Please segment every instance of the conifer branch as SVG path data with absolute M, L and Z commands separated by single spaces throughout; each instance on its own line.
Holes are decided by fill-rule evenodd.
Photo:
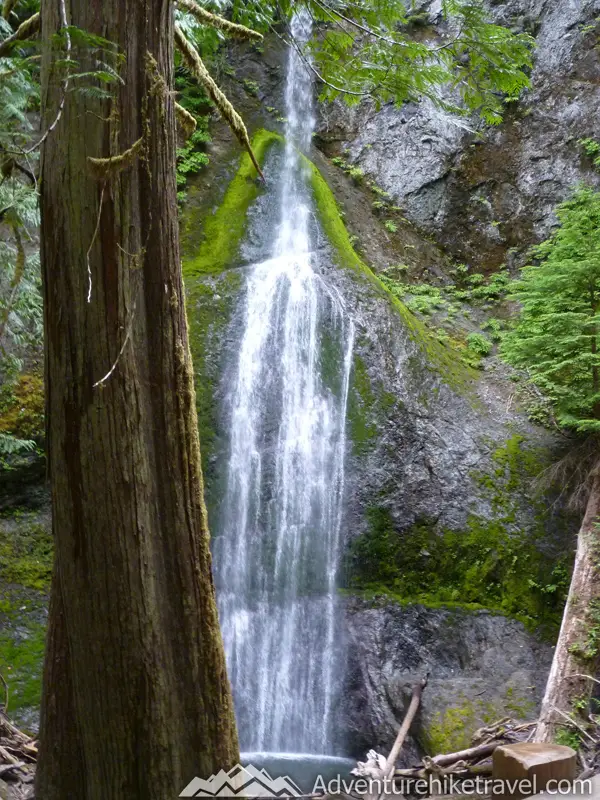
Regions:
M 8 20 L 13 9 L 17 1 L 18 0 L 4 0 L 2 11 L 2 17 L 7 20 Z
M 183 106 L 178 103 L 175 103 L 175 112 L 177 121 L 183 136 L 187 139 L 195 132 L 197 125 L 196 120 L 192 114 L 186 110 Z
M 252 149 L 247 130 L 241 117 L 208 72 L 196 49 L 192 46 L 179 27 L 175 24 L 175 42 L 190 70 L 205 89 L 231 128 L 242 145 L 247 151 L 255 168 L 260 176 L 264 181 L 264 176 Z
M 263 36 L 259 32 L 255 31 L 248 27 L 231 22 L 206 10 L 193 0 L 176 0 L 179 7 L 186 10 L 196 17 L 200 23 L 218 29 L 230 36 L 246 40 L 262 40 Z
M 23 22 L 15 32 L 0 43 L 0 57 L 7 55 L 14 44 L 20 41 L 23 41 L 38 33 L 40 29 L 40 13 L 37 12 Z

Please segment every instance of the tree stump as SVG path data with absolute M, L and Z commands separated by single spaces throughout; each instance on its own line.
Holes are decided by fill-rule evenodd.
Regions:
M 571 747 L 544 743 L 517 743 L 497 747 L 493 755 L 493 778 L 506 781 L 505 797 L 516 798 L 528 796 L 543 791 L 547 788 L 555 789 L 562 782 L 572 782 L 576 773 L 576 753 Z M 531 787 L 527 789 L 528 782 Z

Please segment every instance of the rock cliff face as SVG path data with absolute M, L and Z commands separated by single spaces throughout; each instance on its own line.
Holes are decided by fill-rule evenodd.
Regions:
M 341 708 L 348 749 L 359 755 L 373 745 L 385 752 L 393 739 L 410 698 L 412 685 L 430 671 L 430 676 L 413 732 L 413 748 L 406 751 L 404 761 L 409 763 L 416 747 L 431 752 L 453 752 L 469 745 L 469 737 L 474 727 L 485 721 L 490 722 L 506 715 L 521 718 L 533 718 L 551 659 L 551 646 L 539 643 L 526 633 L 519 622 L 485 612 L 470 613 L 455 609 L 428 609 L 421 606 L 375 605 L 350 599 L 347 604 L 349 667 L 347 681 L 352 701 Z
M 345 527 L 348 553 L 345 582 L 351 594 L 358 589 L 364 599 L 347 602 L 345 616 L 349 639 L 350 666 L 345 689 L 340 749 L 357 755 L 368 743 L 389 747 L 404 697 L 399 687 L 429 661 L 434 687 L 423 717 L 422 746 L 441 747 L 458 715 L 464 740 L 487 717 L 509 713 L 513 695 L 520 697 L 519 713 L 533 708 L 542 687 L 549 652 L 516 621 L 480 609 L 498 607 L 535 625 L 553 598 L 543 593 L 552 579 L 553 558 L 572 537 L 530 492 L 527 479 L 554 443 L 552 436 L 530 424 L 512 405 L 506 384 L 463 366 L 454 351 L 440 344 L 404 306 L 390 294 L 356 254 L 327 184 L 315 167 L 311 167 L 317 220 L 314 227 L 315 263 L 328 286 L 340 293 L 357 330 L 348 411 L 349 446 Z M 256 199 L 247 212 L 247 232 L 230 267 L 216 272 L 192 273 L 190 260 L 188 312 L 193 332 L 209 515 L 216 525 L 228 442 L 228 388 L 243 325 L 244 265 L 270 256 L 261 221 L 274 211 L 269 193 Z M 485 654 L 512 637 L 514 648 L 489 674 Z M 279 146 L 275 140 L 265 166 L 266 173 L 278 169 Z M 453 656 L 444 651 L 447 626 L 454 628 Z M 321 367 L 325 380 L 331 367 L 327 353 L 323 351 Z M 415 655 L 397 648 L 405 640 L 414 641 Z M 522 647 L 527 654 L 526 667 L 519 668 Z M 487 691 L 486 702 L 476 702 L 481 691 Z
M 340 749 L 360 756 L 367 747 L 389 748 L 410 693 L 410 684 L 427 669 L 432 672 L 413 748 L 446 749 L 465 744 L 472 729 L 496 716 L 531 717 L 544 685 L 552 650 L 530 631 L 539 622 L 555 624 L 575 528 L 531 489 L 530 480 L 557 446 L 552 435 L 526 420 L 500 367 L 476 372 L 462 365 L 456 352 L 437 341 L 377 279 L 376 272 L 402 260 L 416 277 L 447 279 L 448 269 L 458 259 L 488 274 L 502 264 L 521 266 L 528 246 L 544 237 L 553 223 L 552 209 L 580 179 L 598 184 L 598 177 L 581 153 L 577 140 L 593 135 L 600 108 L 598 49 L 600 0 L 512 0 L 489 3 L 497 21 L 536 34 L 538 45 L 532 89 L 497 129 L 476 131 L 425 103 L 392 109 L 321 107 L 312 174 L 317 218 L 314 231 L 320 272 L 341 294 L 357 328 L 348 417 L 349 435 L 344 609 L 349 665 L 340 707 Z M 269 211 L 267 198 L 243 176 L 235 191 L 227 193 L 239 173 L 239 152 L 226 128 L 215 123 L 210 167 L 189 191 L 183 237 L 204 466 L 210 513 L 215 521 L 228 439 L 227 397 L 243 319 L 244 267 L 270 253 L 256 218 Z M 261 52 L 237 46 L 229 61 L 236 74 L 227 91 L 253 131 L 278 129 L 282 104 L 283 50 L 276 39 Z M 209 224 L 225 207 L 227 219 L 247 219 L 244 236 L 227 243 L 234 254 L 217 269 L 193 270 Z M 338 154 L 359 167 L 403 209 L 395 232 L 387 231 L 372 206 L 373 195 L 330 161 Z M 268 168 L 277 169 L 277 139 L 262 139 Z M 432 36 L 439 18 L 439 2 L 424 2 L 419 6 L 429 12 Z M 359 239 L 359 258 L 347 229 Z M 2 508 L 17 503 L 1 496 Z M 331 190 L 344 212 L 340 217 Z
M 560 608 L 558 584 L 565 585 L 575 526 L 531 490 L 530 479 L 551 456 L 557 444 L 551 434 L 531 424 L 518 408 L 513 388 L 493 362 L 479 375 L 462 366 L 449 349 L 440 345 L 361 263 L 362 258 L 376 272 L 402 260 L 416 276 L 446 280 L 450 266 L 460 260 L 487 274 L 505 263 L 511 269 L 524 264 L 528 247 L 546 236 L 554 223 L 553 209 L 581 179 L 597 185 L 598 178 L 577 142 L 592 135 L 600 106 L 597 42 L 600 1 L 556 3 L 540 0 L 489 3 L 496 22 L 535 34 L 538 46 L 532 88 L 496 129 L 479 129 L 423 103 L 377 111 L 367 105 L 350 110 L 339 103 L 321 108 L 316 148 L 311 156 L 343 210 L 343 222 L 332 198 L 315 186 L 320 268 L 328 283 L 340 291 L 357 328 L 349 413 L 348 507 L 345 525 L 347 543 L 345 619 L 349 648 L 349 666 L 341 711 L 343 748 L 357 755 L 367 746 L 389 747 L 414 679 L 427 667 L 432 673 L 414 746 L 437 749 L 465 743 L 472 728 L 496 715 L 531 716 L 542 692 L 552 650 L 530 631 L 539 622 L 556 623 Z M 232 269 L 190 279 L 190 316 L 197 319 L 198 383 L 209 387 L 209 407 L 225 407 L 229 368 L 240 333 L 244 265 L 265 252 L 251 221 L 260 205 L 250 210 L 249 234 Z M 238 77 L 228 91 L 253 128 L 276 129 L 281 100 L 282 51 L 276 42 L 259 56 L 250 49 L 231 60 Z M 233 177 L 237 160 L 226 130 L 218 128 L 208 180 L 214 188 L 202 196 L 194 221 L 219 209 L 226 176 Z M 204 419 L 205 466 L 213 515 L 227 438 L 227 415 Z M 340 154 L 403 208 L 396 232 L 384 229 L 363 181 L 352 181 L 330 159 Z M 194 222 L 187 224 L 189 257 L 203 239 Z M 439 2 L 424 2 L 433 36 L 439 20 Z M 360 243 L 361 259 L 354 251 L 344 223 Z M 244 87 L 249 78 L 260 89 L 249 93 Z M 391 570 L 369 570 L 387 560 Z
M 408 105 L 399 110 L 388 106 L 377 112 L 367 103 L 349 111 L 341 102 L 321 110 L 320 139 L 330 154 L 348 150 L 348 159 L 363 169 L 404 208 L 407 219 L 431 234 L 450 255 L 488 271 L 503 263 L 519 263 L 527 247 L 545 237 L 554 222 L 553 208 L 566 197 L 573 186 L 583 180 L 598 185 L 598 176 L 577 141 L 595 135 L 600 108 L 598 43 L 600 3 L 596 0 L 557 2 L 550 0 L 493 0 L 488 6 L 496 23 L 535 35 L 537 47 L 531 89 L 513 108 L 508 108 L 503 125 L 487 130 L 434 108 L 430 102 Z M 439 2 L 422 2 L 420 8 L 428 11 L 431 36 L 441 21 Z

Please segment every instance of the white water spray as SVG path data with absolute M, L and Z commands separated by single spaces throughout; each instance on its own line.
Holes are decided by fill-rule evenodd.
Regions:
M 344 485 L 345 421 L 354 332 L 338 293 L 315 272 L 311 250 L 312 199 L 308 187 L 307 170 L 299 151 L 309 151 L 314 125 L 311 79 L 296 50 L 289 51 L 286 91 L 286 146 L 279 184 L 280 216 L 272 258 L 249 269 L 245 324 L 231 401 L 230 449 L 221 523 L 214 545 L 215 571 L 221 623 L 235 702 L 242 750 L 331 753 L 333 749 L 332 715 L 340 647 L 335 588 L 340 554 Z M 310 36 L 309 18 L 299 13 L 292 22 L 292 33 L 300 44 Z

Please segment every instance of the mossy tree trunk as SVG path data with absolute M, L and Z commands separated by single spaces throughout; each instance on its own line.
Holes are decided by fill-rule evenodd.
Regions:
M 555 740 L 558 729 L 565 726 L 569 727 L 568 716 L 581 723 L 577 718 L 580 712 L 587 712 L 589 700 L 595 685 L 594 681 L 600 658 L 600 476 L 595 476 L 579 535 L 574 568 L 562 622 L 535 736 L 535 741 L 546 742 Z
M 42 263 L 44 288 L 48 443 L 55 542 L 55 562 L 42 702 L 41 743 L 36 792 L 38 800 L 120 800 L 124 798 L 158 800 L 176 796 L 192 778 L 232 767 L 239 754 L 212 579 L 193 384 L 179 255 L 175 173 L 175 129 L 172 84 L 172 0 L 66 0 L 68 23 L 117 43 L 125 58 L 113 101 L 98 99 L 85 92 L 68 91 L 61 121 L 45 143 L 42 155 Z M 43 37 L 42 94 L 45 126 L 55 119 L 62 92 L 54 35 L 61 27 L 60 0 L 42 0 Z M 94 67 L 94 55 L 74 40 L 73 56 L 81 73 Z M 124 163 L 92 167 L 89 158 L 115 157 L 139 143 Z

